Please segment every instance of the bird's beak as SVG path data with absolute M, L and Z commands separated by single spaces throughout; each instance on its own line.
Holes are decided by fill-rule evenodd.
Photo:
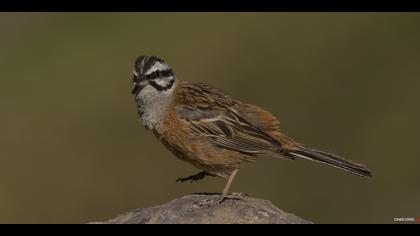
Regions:
M 137 71 L 136 70 L 132 70 L 134 71 L 132 72 L 135 77 L 138 77 L 139 75 Z
M 145 83 L 145 79 L 146 79 L 144 75 L 139 74 L 138 72 L 134 70 L 133 73 L 133 86 L 131 92 L 133 95 L 137 95 L 140 91 L 141 90 L 144 88 L 147 83 Z
M 133 95 L 137 95 L 140 90 L 140 86 L 138 84 L 134 84 L 132 89 L 131 92 Z
M 137 71 L 135 70 L 133 70 L 133 77 L 132 82 L 133 80 L 133 86 L 131 92 L 134 96 L 135 95 L 139 92 L 139 81 L 138 79 L 139 75 Z

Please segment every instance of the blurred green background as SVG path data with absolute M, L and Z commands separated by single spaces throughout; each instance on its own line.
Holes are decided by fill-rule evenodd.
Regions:
M 393 223 L 394 217 L 420 217 L 419 125 L 420 115 L 420 14 L 374 13 L 171 13 L 0 13 L 0 223 L 81 223 L 108 219 L 131 209 L 160 204 L 192 192 L 221 192 L 226 180 L 209 177 L 198 183 L 175 183 L 175 179 L 197 173 L 195 168 L 175 158 L 139 122 L 134 101 L 130 93 L 133 62 L 140 54 L 157 55 L 167 60 L 180 80 L 203 81 L 222 89 L 238 99 L 261 106 L 279 117 L 283 131 L 295 139 L 312 147 L 333 152 L 366 165 L 374 172 L 374 179 L 360 178 L 333 168 L 302 160 L 292 162 L 266 158 L 242 168 L 231 190 L 271 201 L 282 209 L 318 223 Z

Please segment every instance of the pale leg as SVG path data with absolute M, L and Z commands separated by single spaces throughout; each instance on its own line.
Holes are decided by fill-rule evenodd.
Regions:
M 223 202 L 228 195 L 229 190 L 231 186 L 236 175 L 237 175 L 238 169 L 235 169 L 230 175 L 228 180 L 226 184 L 222 193 L 218 199 L 213 201 L 199 204 L 201 206 L 206 206 L 210 207 Z
M 220 202 L 224 200 L 224 199 L 228 194 L 228 192 L 231 186 L 236 175 L 237 175 L 238 169 L 235 169 L 231 174 L 224 188 L 223 192 L 219 201 L 220 201 Z

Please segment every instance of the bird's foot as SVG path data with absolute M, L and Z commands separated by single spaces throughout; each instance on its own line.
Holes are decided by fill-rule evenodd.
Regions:
M 247 196 L 246 194 L 240 193 L 233 193 L 229 195 L 227 194 L 220 194 L 215 200 L 214 198 L 212 199 L 207 198 L 200 202 L 196 202 L 195 205 L 199 207 L 212 207 L 222 203 L 226 200 L 228 199 L 233 200 L 241 200 L 243 196 Z
M 205 176 L 209 175 L 204 171 L 203 171 L 199 173 L 198 174 L 189 176 L 184 178 L 179 178 L 175 181 L 178 182 L 183 182 L 190 181 L 191 183 L 195 181 L 196 181 L 203 179 Z
M 198 202 L 195 204 L 199 207 L 211 207 L 222 203 L 227 198 L 226 195 L 222 194 L 215 199 L 211 199 L 207 198 L 200 202 Z

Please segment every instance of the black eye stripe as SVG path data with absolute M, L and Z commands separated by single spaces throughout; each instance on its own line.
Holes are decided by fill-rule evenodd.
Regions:
M 174 75 L 173 71 L 171 70 L 173 69 L 168 69 L 170 70 L 160 71 L 158 70 L 146 76 L 148 80 L 149 79 L 152 80 L 157 78 L 164 77 L 169 77 Z

